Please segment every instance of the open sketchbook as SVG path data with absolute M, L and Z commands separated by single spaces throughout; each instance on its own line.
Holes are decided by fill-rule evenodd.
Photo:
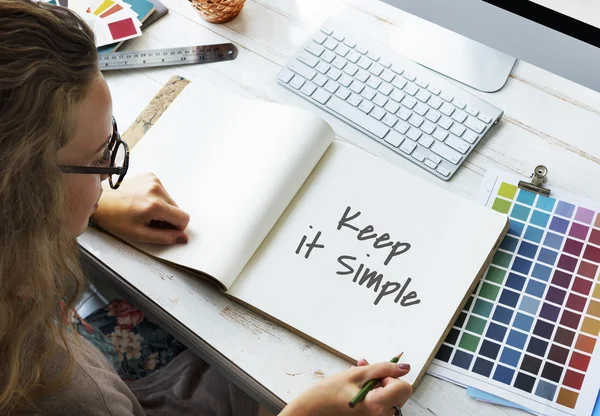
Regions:
M 191 214 L 188 244 L 175 246 L 135 245 L 149 254 L 192 271 L 217 283 L 227 295 L 349 360 L 365 357 L 370 361 L 386 361 L 403 350 L 403 360 L 413 367 L 406 380 L 414 384 L 420 380 L 446 333 L 483 272 L 508 226 L 506 216 L 482 207 L 439 188 L 349 144 L 334 141 L 334 132 L 326 122 L 303 110 L 279 104 L 250 100 L 220 90 L 197 80 L 186 87 L 132 151 L 130 173 L 154 171 L 178 205 Z

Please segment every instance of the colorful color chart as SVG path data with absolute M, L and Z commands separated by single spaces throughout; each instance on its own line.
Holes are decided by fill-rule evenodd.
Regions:
M 557 415 L 591 415 L 600 387 L 600 361 L 596 344 L 600 329 L 600 285 L 598 278 L 600 259 L 600 204 L 555 190 L 549 198 L 517 187 L 519 178 L 491 173 L 485 177 L 481 194 L 482 202 L 498 212 L 509 215 L 510 229 L 493 257 L 492 262 L 440 349 L 430 369 L 430 373 L 504 398 L 540 414 Z

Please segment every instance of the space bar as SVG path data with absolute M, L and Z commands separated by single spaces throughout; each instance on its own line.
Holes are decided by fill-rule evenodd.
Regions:
M 335 96 L 332 96 L 326 104 L 326 106 L 338 114 L 349 120 L 381 139 L 383 139 L 388 132 L 389 128 L 370 117 L 360 110 Z

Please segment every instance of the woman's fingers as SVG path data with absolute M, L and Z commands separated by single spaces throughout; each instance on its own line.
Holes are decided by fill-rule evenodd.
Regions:
M 355 381 L 361 385 L 372 379 L 383 379 L 387 377 L 397 378 L 406 375 L 410 370 L 410 365 L 402 363 L 397 364 L 388 362 L 382 362 L 376 364 L 355 368 Z
M 402 407 L 412 393 L 412 386 L 404 381 L 389 377 L 382 380 L 381 387 L 373 390 L 366 396 L 365 401 L 371 405 L 377 406 L 381 406 L 382 409 L 390 409 L 395 405 Z

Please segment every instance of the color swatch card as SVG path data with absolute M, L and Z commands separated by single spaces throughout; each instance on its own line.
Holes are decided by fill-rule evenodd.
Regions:
M 600 204 L 556 189 L 547 197 L 518 188 L 519 177 L 507 174 L 487 173 L 481 189 L 480 200 L 492 209 L 510 216 L 510 228 L 487 271 L 445 340 L 429 370 L 431 374 L 501 397 L 539 414 L 550 415 L 591 415 L 600 387 L 600 349 L 597 344 L 600 327 L 600 285 L 598 278 L 600 259 Z

